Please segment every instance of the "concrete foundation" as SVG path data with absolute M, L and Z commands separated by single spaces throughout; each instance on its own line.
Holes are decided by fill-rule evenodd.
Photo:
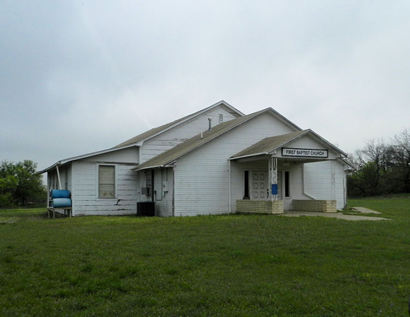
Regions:
M 317 212 L 337 212 L 336 205 L 336 200 L 293 200 L 292 203 L 292 209 L 296 211 Z
M 248 213 L 269 214 L 280 214 L 284 212 L 283 200 L 268 201 L 262 200 L 237 200 L 236 204 L 237 208 L 237 212 L 242 213 Z

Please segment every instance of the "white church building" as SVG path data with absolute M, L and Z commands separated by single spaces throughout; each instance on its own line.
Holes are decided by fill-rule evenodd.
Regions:
M 71 191 L 72 215 L 116 215 L 137 214 L 137 203 L 150 202 L 155 208 L 155 216 L 185 216 L 233 213 L 237 212 L 280 213 L 290 210 L 333 212 L 346 206 L 346 171 L 348 167 L 344 152 L 311 130 L 303 130 L 273 109 L 268 108 L 246 115 L 223 100 L 213 105 L 174 121 L 147 131 L 108 149 L 61 160 L 39 173 L 47 173 L 47 189 L 66 189 Z

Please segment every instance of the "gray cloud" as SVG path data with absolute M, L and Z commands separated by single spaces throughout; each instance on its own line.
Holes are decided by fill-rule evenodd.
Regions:
M 42 168 L 61 158 L 110 147 L 149 128 L 177 118 L 223 99 L 247 113 L 271 106 L 303 128 L 311 128 L 347 151 L 353 151 L 369 139 L 390 136 L 409 126 L 410 46 L 408 39 L 410 5 L 406 0 L 387 3 L 383 1 L 349 1 L 337 2 L 315 1 L 114 1 L 84 1 L 66 2 L 44 1 L 3 1 L 0 12 L 0 160 L 34 159 Z

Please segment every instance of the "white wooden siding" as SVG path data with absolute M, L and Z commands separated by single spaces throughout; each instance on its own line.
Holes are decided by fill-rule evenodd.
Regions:
M 72 190 L 71 189 L 71 164 L 60 167 L 59 166 L 59 170 L 62 189 Z
M 136 173 L 132 170 L 138 161 L 138 148 L 130 148 L 89 158 L 84 160 L 76 161 L 72 163 L 72 193 L 73 215 L 113 215 L 136 214 L 137 190 L 137 180 Z M 115 199 L 98 199 L 98 164 L 110 162 L 115 166 L 116 190 Z
M 132 147 L 128 148 L 103 154 L 90 157 L 87 158 L 82 161 L 106 163 L 135 163 L 135 164 L 139 162 L 139 151 L 138 147 Z
M 173 168 L 155 168 L 154 171 L 154 188 L 155 194 L 154 198 L 156 211 L 156 216 L 167 217 L 173 215 Z M 146 186 L 146 173 L 151 173 L 151 170 L 146 170 L 144 171 L 139 171 L 136 176 L 138 181 L 137 188 L 137 196 L 138 201 L 150 201 L 153 199 L 149 196 L 142 194 L 142 188 Z
M 166 151 L 188 139 L 198 134 L 202 131 L 206 131 L 208 128 L 208 118 L 212 118 L 212 125 L 214 126 L 219 123 L 219 114 L 223 114 L 223 122 L 227 121 L 238 118 L 224 109 L 224 107 L 220 106 L 206 112 L 179 126 L 173 128 L 143 143 L 141 150 L 141 163 L 142 163 Z
M 72 185 L 72 173 L 71 164 L 67 164 L 67 165 L 60 167 L 59 167 L 61 186 L 63 187 L 60 189 L 66 189 L 71 191 Z M 50 171 L 47 174 L 47 189 L 49 190 L 54 189 L 58 189 L 59 186 L 57 174 L 55 169 Z
M 156 173 L 154 177 L 155 181 L 154 189 L 156 194 L 155 195 L 156 215 L 164 217 L 172 216 L 172 211 L 173 189 L 173 172 L 172 168 L 160 168 L 162 169 L 157 168 L 154 173 Z
M 337 201 L 337 208 L 340 209 L 344 208 L 346 201 L 345 194 L 346 196 L 346 176 L 343 165 L 339 161 L 333 160 L 328 161 L 304 164 L 305 178 L 305 192 L 317 199 L 331 199 Z
M 345 164 L 340 162 L 341 161 L 336 161 L 332 162 L 334 168 L 335 182 L 335 198 L 337 202 L 337 209 L 343 209 L 346 205 L 346 196 L 347 192 L 346 183 L 346 174 L 344 168 L 345 168 Z
M 193 152 L 177 160 L 174 170 L 175 176 L 175 216 L 225 213 L 229 212 L 229 165 L 228 158 L 232 155 L 268 136 L 277 135 L 288 133 L 294 131 L 268 113 L 259 116 L 223 135 Z
M 57 180 L 56 172 L 54 171 L 49 171 L 47 174 L 47 185 L 48 191 L 49 191 L 58 187 Z

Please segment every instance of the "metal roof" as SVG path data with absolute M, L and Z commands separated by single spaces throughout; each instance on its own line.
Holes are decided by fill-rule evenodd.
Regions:
M 247 115 L 219 124 L 210 130 L 206 131 L 191 138 L 169 150 L 162 153 L 136 167 L 134 170 L 140 170 L 150 168 L 167 166 L 174 162 L 177 159 L 185 155 L 218 137 L 223 134 L 230 131 L 236 127 L 258 116 L 263 113 L 269 113 L 281 119 L 286 123 L 296 129 L 300 129 L 298 127 L 272 109 L 273 108 L 267 108 L 260 111 Z
M 203 109 L 184 117 L 163 125 L 149 130 L 126 141 L 122 143 L 111 148 L 72 157 L 63 159 L 44 169 L 36 173 L 41 174 L 46 172 L 49 170 L 54 168 L 58 165 L 60 166 L 71 162 L 93 156 L 111 152 L 135 146 L 139 146 L 135 143 L 145 140 L 165 131 L 170 128 L 186 121 L 193 118 L 198 115 L 220 105 L 224 106 L 232 113 L 242 116 L 244 114 L 223 100 L 222 100 L 208 107 Z
M 204 132 L 201 138 L 201 133 L 194 137 L 140 165 L 136 169 L 141 169 L 159 166 L 163 166 L 163 163 L 168 164 L 177 158 L 182 156 L 202 145 L 212 140 L 222 134 L 264 112 L 269 112 L 284 123 L 294 129 L 301 130 L 299 127 L 273 109 L 269 108 L 244 116 L 242 112 L 222 100 L 208 107 L 189 115 L 179 119 L 156 128 L 151 129 L 124 142 L 111 148 L 99 151 L 64 159 L 59 161 L 52 165 L 38 172 L 40 174 L 48 171 L 58 165 L 63 165 L 78 160 L 93 156 L 140 145 L 139 143 L 165 131 L 175 126 L 191 119 L 199 114 L 207 111 L 219 105 L 225 106 L 231 113 L 235 113 L 242 116 L 241 117 L 219 124 L 209 131 Z M 172 157 L 174 159 L 167 160 Z
M 231 156 L 231 159 L 236 159 L 242 157 L 259 155 L 263 154 L 267 154 L 271 152 L 281 146 L 293 140 L 299 136 L 304 134 L 309 130 L 301 130 L 303 131 L 298 131 L 282 135 L 270 137 L 265 138 L 245 149 Z
M 275 150 L 285 145 L 302 136 L 309 134 L 315 138 L 321 143 L 323 143 L 337 152 L 345 156 L 347 155 L 338 148 L 308 128 L 307 130 L 298 131 L 286 134 L 270 137 L 265 138 L 245 149 L 231 156 L 231 160 L 247 157 L 270 154 Z
M 145 132 L 127 140 L 115 146 L 114 148 L 121 147 L 128 145 L 135 144 L 150 138 L 160 133 L 164 132 L 170 128 L 180 124 L 193 118 L 200 114 L 205 112 L 211 109 L 221 105 L 226 107 L 230 112 L 243 117 L 244 114 L 223 100 L 222 100 L 208 107 L 186 116 L 171 122 L 149 130 Z

